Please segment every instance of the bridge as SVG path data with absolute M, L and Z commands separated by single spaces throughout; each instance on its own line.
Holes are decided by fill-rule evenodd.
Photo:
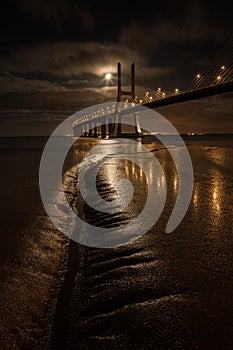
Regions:
M 119 61 L 117 64 L 117 79 L 118 83 L 117 102 L 124 102 L 127 104 L 126 108 L 132 108 L 141 105 L 152 109 L 182 102 L 194 100 L 226 93 L 233 92 L 233 47 L 224 58 L 218 58 L 212 68 L 205 73 L 197 73 L 194 78 L 190 87 L 183 91 L 176 87 L 173 91 L 166 90 L 159 87 L 154 90 L 150 90 L 145 92 L 144 96 L 140 97 L 135 96 L 135 64 L 131 64 L 131 91 L 126 91 L 122 88 L 121 81 L 121 65 Z M 136 126 L 134 131 L 129 133 L 122 132 L 122 124 L 123 112 L 115 108 L 116 104 L 113 104 L 111 109 L 109 106 L 100 110 L 93 109 L 90 113 L 84 114 L 80 120 L 73 125 L 74 135 L 80 133 L 85 137 L 99 137 L 103 138 L 110 137 L 142 137 L 143 135 L 140 124 L 140 116 L 136 112 L 134 116 Z M 103 125 L 98 125 L 98 120 Z
M 171 96 L 161 99 L 154 100 L 150 102 L 144 103 L 143 105 L 149 108 L 154 108 L 173 104 L 181 102 L 189 101 L 206 97 L 208 97 L 225 93 L 232 92 L 233 90 L 233 81 L 228 81 L 230 82 L 225 82 L 217 85 L 213 85 L 208 87 L 205 87 L 198 89 L 185 92 Z

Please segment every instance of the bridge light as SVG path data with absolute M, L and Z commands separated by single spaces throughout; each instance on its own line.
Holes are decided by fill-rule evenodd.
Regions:
M 218 82 L 219 81 L 221 80 L 221 76 L 219 74 L 217 77 Z
M 198 80 L 201 76 L 201 74 L 199 72 L 196 76 L 197 79 L 198 77 Z
M 159 86 L 158 91 L 161 91 L 161 88 Z
M 163 92 L 162 95 L 164 98 L 166 96 L 165 92 Z
M 224 64 L 221 68 L 223 71 L 225 68 Z
M 179 89 L 177 87 L 175 90 L 175 93 L 179 93 Z
M 149 95 L 149 91 L 147 91 L 146 93 L 147 97 Z
M 142 100 L 142 99 L 140 99 L 140 103 L 144 102 Z
M 150 95 L 150 101 L 154 100 L 153 99 L 152 95 L 151 97 Z

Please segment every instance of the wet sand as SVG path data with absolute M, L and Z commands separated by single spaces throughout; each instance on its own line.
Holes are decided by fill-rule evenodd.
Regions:
M 162 164 L 168 181 L 168 199 L 163 214 L 155 226 L 145 235 L 132 243 L 113 249 L 103 249 L 82 247 L 74 243 L 72 249 L 77 254 L 79 262 L 68 309 L 63 311 L 69 321 L 66 325 L 65 338 L 57 333 L 57 348 L 66 349 L 216 349 L 232 349 L 233 339 L 233 304 L 232 299 L 233 277 L 233 248 L 232 195 L 233 153 L 232 141 L 209 141 L 200 142 L 187 142 L 193 163 L 195 178 L 193 198 L 185 218 L 176 230 L 170 234 L 164 234 L 164 228 L 175 201 L 178 183 L 173 163 L 166 150 L 156 148 L 156 155 Z M 108 198 L 115 195 L 113 184 L 127 166 L 124 162 L 116 164 L 111 159 L 102 170 L 96 182 L 101 195 Z M 125 222 L 132 217 L 131 209 L 110 218 L 105 215 L 96 216 L 86 207 L 86 218 L 90 223 L 110 226 Z M 144 180 L 137 168 L 130 174 L 140 189 Z M 138 194 L 140 201 L 135 200 L 134 212 L 141 209 L 139 203 L 142 199 L 144 193 L 140 190 Z M 102 186 L 104 178 L 106 186 Z
M 43 208 L 40 197 L 38 182 L 38 172 L 40 159 L 46 138 L 37 138 L 33 139 L 25 138 L 8 138 L 1 141 L 0 155 L 1 169 L 0 191 L 1 195 L 0 210 L 0 274 L 1 278 L 0 291 L 0 349 L 48 349 L 53 329 L 53 319 L 56 307 L 56 299 L 65 274 L 67 261 L 68 239 L 59 233 L 53 226 Z
M 154 145 L 149 145 L 163 165 L 167 181 L 169 196 L 163 213 L 156 225 L 144 236 L 127 245 L 112 249 L 89 248 L 70 241 L 55 229 L 45 214 L 40 198 L 38 186 L 38 168 L 42 147 L 32 151 L 1 151 L 1 161 L 5 166 L 1 175 L 1 274 L 1 348 L 56 349 L 220 349 L 232 349 L 233 339 L 233 303 L 232 299 L 233 277 L 233 237 L 232 206 L 233 142 L 213 141 L 187 141 L 193 163 L 195 178 L 193 198 L 185 218 L 173 233 L 165 235 L 164 230 L 175 201 L 178 184 L 174 166 L 167 152 Z M 96 225 L 117 225 L 128 221 L 142 208 L 144 180 L 139 169 L 129 167 L 128 174 L 124 173 L 127 165 L 124 161 L 117 164 L 110 160 L 99 175 L 97 183 L 102 197 L 108 199 L 115 196 L 114 184 L 123 174 L 132 178 L 138 189 L 133 204 L 120 214 L 112 217 L 95 216 L 85 204 L 83 209 L 87 221 Z M 64 180 L 67 191 L 67 198 L 71 201 L 76 197 L 72 174 L 77 170 L 67 163 Z M 81 159 L 90 146 L 84 142 L 76 154 L 75 161 Z

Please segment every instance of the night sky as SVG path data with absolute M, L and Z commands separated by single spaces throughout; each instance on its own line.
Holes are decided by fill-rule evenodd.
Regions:
M 232 24 L 232 2 L 225 0 L 218 2 L 201 0 L 191 1 L 179 1 L 127 2 L 111 2 L 56 0 L 10 0 L 1 5 L 0 20 L 1 41 L 0 58 L 0 136 L 17 135 L 38 135 L 49 134 L 63 118 L 76 111 L 94 104 L 116 100 L 117 95 L 115 74 L 117 61 L 122 61 L 123 83 L 126 87 L 129 82 L 129 70 L 132 62 L 136 63 L 136 93 L 139 97 L 149 89 L 161 88 L 171 90 L 177 87 L 182 91 L 190 87 L 197 72 L 207 72 L 217 62 L 224 64 L 229 58 L 228 46 L 232 46 L 233 29 Z M 157 110 L 171 120 L 180 132 L 233 132 L 232 112 L 233 103 L 232 93 L 197 101 L 184 103 Z M 113 78 L 108 82 L 103 78 L 106 72 L 112 72 Z M 220 59 L 216 61 L 218 54 Z

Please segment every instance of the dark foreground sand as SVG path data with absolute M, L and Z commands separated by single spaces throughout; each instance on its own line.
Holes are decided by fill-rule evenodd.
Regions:
M 57 295 L 64 276 L 66 264 L 66 252 L 68 248 L 68 240 L 55 229 L 44 211 L 39 194 L 38 179 L 38 171 L 41 154 L 46 139 L 33 139 L 1 139 L 0 160 L 1 164 L 0 189 L 1 196 L 0 209 L 0 274 L 1 278 L 0 289 L 0 349 L 48 349 L 52 333 L 54 312 L 55 312 Z
M 194 168 L 195 180 L 193 198 L 185 219 L 172 234 L 164 234 L 164 228 L 174 203 L 177 186 L 177 181 L 171 160 L 165 150 L 160 150 L 155 153 L 164 166 L 166 177 L 169 181 L 169 199 L 160 220 L 146 235 L 130 244 L 114 249 L 101 249 L 85 247 L 71 241 L 68 248 L 67 240 L 55 230 L 43 210 L 37 186 L 37 169 L 39 157 L 31 157 L 24 152 L 17 156 L 28 169 L 13 164 L 17 158 L 3 152 L 0 160 L 12 168 L 12 177 L 7 173 L 4 178 L 8 186 L 1 184 L 4 200 L 1 205 L 1 278 L 1 348 L 8 349 L 174 349 L 232 349 L 233 339 L 233 246 L 232 191 L 233 153 L 232 143 L 211 142 L 207 144 L 196 141 L 189 146 Z M 87 207 L 84 207 L 87 220 L 94 224 L 110 224 L 130 220 L 131 213 L 126 211 L 115 217 L 101 217 L 97 220 Z M 114 190 L 108 180 L 103 187 L 103 179 L 107 178 L 105 172 L 112 163 L 103 168 L 98 180 L 103 197 L 114 195 Z M 135 169 L 134 178 L 140 189 L 143 184 L 143 179 Z M 25 184 L 20 190 L 14 183 L 15 175 Z M 117 164 L 119 177 L 125 163 Z M 65 173 L 68 178 L 72 172 L 72 168 Z M 30 180 L 26 175 L 30 169 Z M 17 187 L 18 194 L 14 195 Z

